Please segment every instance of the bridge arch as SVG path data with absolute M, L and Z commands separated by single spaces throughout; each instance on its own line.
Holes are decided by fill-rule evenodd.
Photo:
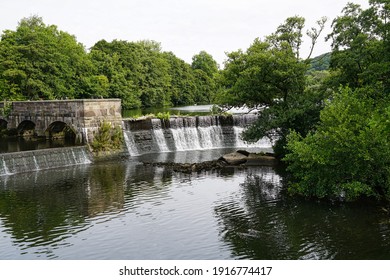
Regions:
M 17 131 L 19 136 L 26 137 L 26 138 L 33 137 L 35 134 L 35 130 L 36 124 L 33 122 L 29 120 L 25 120 L 18 124 Z
M 45 131 L 45 135 L 47 139 L 65 139 L 74 142 L 76 139 L 77 133 L 75 129 L 70 125 L 64 122 L 60 121 L 53 121 L 48 127 Z
M 0 130 L 4 130 L 7 129 L 8 123 L 6 120 L 2 119 L 0 119 Z

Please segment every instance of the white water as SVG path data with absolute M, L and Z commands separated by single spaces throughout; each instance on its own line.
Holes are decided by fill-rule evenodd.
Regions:
M 0 176 L 5 175 L 9 175 L 11 174 L 8 168 L 4 159 L 2 159 L 0 171 Z
M 223 148 L 223 140 L 222 127 L 218 126 L 213 125 L 215 126 L 205 127 L 198 127 L 198 131 L 200 136 L 203 150 L 204 149 Z
M 165 138 L 164 133 L 162 129 L 155 129 L 153 130 L 154 136 L 154 138 L 159 148 L 159 151 L 162 152 L 168 152 L 170 151 L 167 145 L 166 139 Z
M 128 127 L 124 132 L 126 145 L 130 155 L 135 156 L 146 153 L 180 151 L 201 150 L 225 148 L 249 148 L 252 150 L 257 150 L 268 149 L 272 147 L 272 143 L 266 139 L 262 139 L 255 143 L 247 143 L 241 139 L 241 135 L 246 126 L 254 122 L 258 116 L 255 115 L 243 115 L 239 116 L 233 116 L 233 126 L 220 126 L 225 124 L 221 123 L 221 119 L 215 116 L 185 117 L 175 117 L 170 119 L 169 122 L 156 119 L 151 119 L 151 128 L 146 128 L 142 130 L 136 129 L 133 133 Z
M 40 151 L 29 151 L 16 153 L 11 157 L 0 159 L 0 176 L 32 171 L 36 171 L 67 166 L 86 164 L 90 164 L 91 160 L 88 155 L 84 147 L 71 147 L 69 148 L 62 148 L 48 149 Z
M 33 161 L 35 166 L 35 170 L 40 170 L 40 168 L 36 158 L 34 154 L 33 156 Z
M 124 130 L 124 137 L 126 146 L 128 151 L 131 156 L 135 156 L 139 155 L 139 153 L 135 142 L 134 137 L 131 131 L 130 130 L 126 130 L 125 132 Z

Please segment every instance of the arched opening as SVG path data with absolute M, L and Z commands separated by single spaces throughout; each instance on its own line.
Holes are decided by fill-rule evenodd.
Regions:
M 17 130 L 19 136 L 26 138 L 30 138 L 34 137 L 35 133 L 35 126 L 37 126 L 33 122 L 28 120 L 24 120 L 18 125 Z
M 2 138 L 4 138 L 8 136 L 7 129 L 8 122 L 2 119 L 0 119 L 0 145 L 3 146 L 6 144 L 4 143 L 2 143 Z M 0 147 L 0 153 L 2 149 Z
M 0 132 L 2 130 L 6 130 L 7 128 L 8 122 L 6 120 L 2 119 L 0 119 Z
M 70 126 L 65 123 L 60 121 L 56 121 L 56 122 L 51 123 L 47 129 L 46 128 L 45 134 L 47 139 L 56 140 L 64 140 L 68 143 L 73 144 L 75 143 L 76 135 L 75 131 Z

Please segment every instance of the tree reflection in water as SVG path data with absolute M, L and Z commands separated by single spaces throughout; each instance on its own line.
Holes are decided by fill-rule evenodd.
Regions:
M 252 259 L 390 259 L 390 253 L 385 248 L 390 245 L 389 241 L 390 231 L 388 217 L 378 210 L 378 205 L 356 203 L 352 204 L 344 204 L 314 201 L 305 201 L 288 195 L 281 176 L 276 174 L 270 167 L 248 171 L 245 182 L 241 184 L 241 196 L 234 197 L 221 203 L 214 209 L 220 224 L 220 234 L 224 241 L 230 245 L 234 258 L 243 259 L 247 258 Z

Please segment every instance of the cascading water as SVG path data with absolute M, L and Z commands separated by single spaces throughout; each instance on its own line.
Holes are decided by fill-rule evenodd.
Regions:
M 60 167 L 73 165 L 88 164 L 92 162 L 85 147 L 68 147 L 66 148 L 60 148 L 46 149 L 30 151 L 2 154 L 0 158 L 0 175 L 6 175 L 24 172 L 35 171 Z
M 125 131 L 124 131 L 126 143 L 130 155 L 138 155 L 146 153 L 195 150 L 215 149 L 222 148 L 271 148 L 271 143 L 263 138 L 256 143 L 252 143 L 248 144 L 241 139 L 241 134 L 246 126 L 254 122 L 257 118 L 257 115 L 248 115 L 236 115 L 228 117 L 212 116 L 184 117 L 173 117 L 168 120 L 153 119 L 149 120 L 131 121 L 124 123 Z
M 0 161 L 0 176 L 5 175 L 7 175 L 11 174 L 10 171 L 9 171 L 5 161 L 4 158 Z
M 135 142 L 134 136 L 131 130 L 126 127 L 126 124 L 123 120 L 122 123 L 122 127 L 126 129 L 123 132 L 125 144 L 130 155 L 131 156 L 136 156 L 140 155 L 139 150 L 138 152 L 137 146 Z
M 167 145 L 166 138 L 165 140 L 164 132 L 162 128 L 162 121 L 159 119 L 152 119 L 153 133 L 153 137 L 158 147 L 160 152 L 169 152 L 170 150 Z

